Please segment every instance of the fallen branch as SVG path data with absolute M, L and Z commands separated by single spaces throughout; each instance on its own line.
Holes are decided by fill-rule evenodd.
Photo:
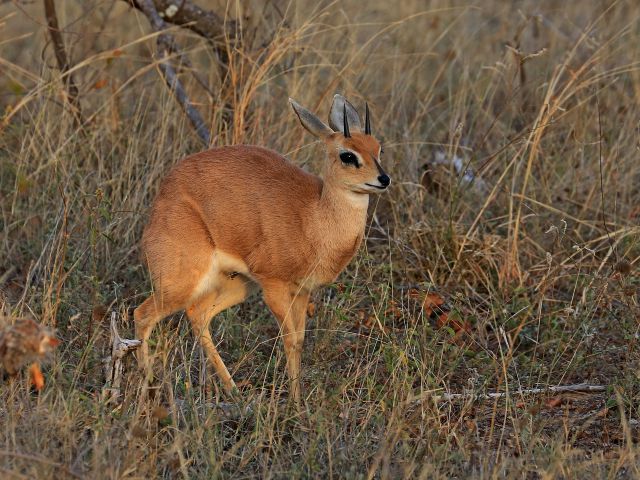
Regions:
M 167 59 L 168 55 L 172 52 L 177 51 L 176 44 L 172 36 L 164 32 L 168 27 L 167 23 L 162 19 L 157 10 L 153 0 L 137 0 L 137 5 L 143 12 L 151 23 L 152 28 L 156 31 L 161 32 L 158 36 L 157 43 L 159 51 L 158 55 L 160 60 L 159 67 L 168 86 L 175 96 L 204 144 L 208 147 L 211 141 L 211 134 L 199 112 L 192 104 L 175 70 L 169 63 Z
M 62 74 L 67 88 L 68 95 L 67 99 L 77 124 L 82 124 L 81 112 L 78 89 L 74 81 L 73 76 L 69 71 L 71 67 L 66 54 L 64 43 L 59 26 L 54 0 L 44 0 L 44 8 L 48 26 L 48 30 L 51 37 L 58 67 Z
M 112 348 L 111 355 L 104 359 L 106 375 L 106 381 L 103 390 L 103 395 L 107 395 L 111 400 L 116 399 L 120 394 L 120 389 L 123 373 L 123 365 L 122 360 L 126 354 L 138 348 L 141 344 L 141 340 L 124 339 L 120 337 L 117 328 L 117 317 L 116 312 L 112 312 L 111 317 L 111 338 Z
M 550 393 L 557 394 L 557 393 L 580 392 L 602 392 L 606 390 L 608 386 L 593 385 L 583 383 L 579 384 L 522 389 L 509 392 L 491 392 L 484 394 L 480 394 L 471 392 L 465 393 L 448 393 L 437 395 L 433 395 L 433 391 L 424 392 L 408 400 L 407 403 L 416 403 L 428 398 L 432 399 L 436 402 L 459 400 L 486 400 L 504 398 L 508 396 L 531 395 Z
M 224 19 L 213 12 L 202 8 L 187 0 L 153 0 L 154 9 L 165 22 L 183 27 L 194 32 L 213 43 L 216 50 L 220 55 L 222 60 L 226 65 L 226 45 L 228 40 L 235 41 L 239 36 L 239 25 L 236 21 Z M 147 15 L 145 0 L 124 0 Z

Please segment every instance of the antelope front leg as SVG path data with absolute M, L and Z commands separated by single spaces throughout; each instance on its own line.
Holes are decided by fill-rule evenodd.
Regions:
M 305 293 L 294 296 L 291 301 L 291 323 L 294 325 L 292 331 L 286 332 L 284 339 L 285 352 L 287 359 L 287 368 L 291 387 L 291 394 L 296 403 L 300 403 L 301 397 L 301 388 L 300 384 L 301 370 L 301 359 L 305 335 L 306 319 L 306 314 L 309 298 L 309 294 Z
M 268 282 L 263 288 L 265 301 L 276 317 L 280 326 L 287 362 L 287 369 L 290 382 L 290 396 L 299 404 L 301 399 L 300 377 L 301 365 L 301 357 L 305 334 L 306 312 L 309 299 L 309 292 L 300 290 L 295 286 L 279 282 Z

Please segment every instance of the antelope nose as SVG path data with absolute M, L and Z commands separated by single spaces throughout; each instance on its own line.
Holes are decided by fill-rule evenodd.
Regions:
M 378 177 L 378 180 L 382 186 L 386 187 L 389 186 L 389 185 L 391 181 L 389 176 L 385 174 L 383 174 Z

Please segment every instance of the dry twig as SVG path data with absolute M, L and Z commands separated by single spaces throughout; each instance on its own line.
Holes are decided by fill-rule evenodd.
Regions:
M 194 32 L 213 43 L 215 49 L 220 56 L 222 62 L 226 64 L 226 44 L 228 39 L 233 41 L 239 37 L 239 24 L 232 20 L 222 18 L 211 11 L 202 8 L 187 0 L 153 0 L 152 4 L 161 19 L 168 23 L 181 26 Z M 147 15 L 145 0 L 124 0 Z
M 168 86 L 174 94 L 196 131 L 198 135 L 206 146 L 209 146 L 211 141 L 211 134 L 199 112 L 193 105 L 188 96 L 174 69 L 167 60 L 167 56 L 172 52 L 177 51 L 176 44 L 172 36 L 164 32 L 168 27 L 167 23 L 160 16 L 154 4 L 153 0 L 138 0 L 137 5 L 143 12 L 150 22 L 153 29 L 161 33 L 158 36 L 157 43 L 159 52 L 158 55 L 160 60 L 159 67 Z
M 59 26 L 54 0 L 44 0 L 44 5 L 48 28 L 52 41 L 57 63 L 67 87 L 68 95 L 68 101 L 71 107 L 75 120 L 78 124 L 82 124 L 81 112 L 78 89 L 74 81 L 73 76 L 69 71 L 70 65 Z

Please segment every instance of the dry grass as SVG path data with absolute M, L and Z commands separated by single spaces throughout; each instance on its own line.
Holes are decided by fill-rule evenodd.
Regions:
M 637 446 L 640 396 L 638 343 L 640 235 L 639 110 L 640 92 L 640 8 L 631 0 L 603 4 L 595 0 L 557 6 L 555 1 L 488 2 L 404 1 L 395 6 L 376 0 L 317 5 L 313 2 L 278 3 L 285 22 L 271 3 L 246 12 L 246 46 L 230 53 L 230 77 L 224 83 L 210 48 L 194 35 L 176 29 L 175 34 L 210 87 L 207 93 L 186 72 L 181 76 L 210 123 L 216 144 L 255 143 L 283 151 L 296 163 L 317 171 L 320 151 L 298 125 L 286 102 L 288 95 L 325 114 L 335 90 L 372 107 L 374 132 L 384 139 L 385 163 L 395 183 L 389 193 L 372 203 L 367 243 L 336 284 L 317 293 L 303 360 L 306 412 L 302 416 L 287 405 L 283 355 L 275 322 L 259 299 L 222 314 L 210 327 L 224 357 L 256 411 L 240 421 L 227 420 L 207 405 L 220 399 L 217 383 L 181 315 L 165 320 L 153 335 L 155 377 L 147 390 L 132 363 L 128 366 L 121 405 L 102 400 L 102 359 L 108 351 L 108 309 L 121 312 L 121 331 L 133 335 L 131 312 L 150 288 L 137 248 L 146 213 L 163 175 L 181 158 L 202 146 L 160 78 L 150 56 L 155 46 L 146 20 L 121 2 L 57 2 L 87 124 L 75 127 L 45 33 L 41 5 L 0 5 L 2 39 L 0 87 L 4 112 L 0 142 L 0 313 L 16 317 L 28 314 L 57 329 L 63 343 L 44 371 L 48 383 L 41 393 L 30 392 L 26 377 L 0 385 L 0 473 L 11 478 L 285 477 L 360 478 L 632 478 L 640 475 Z M 581 382 L 608 385 L 606 393 L 532 397 L 512 393 L 521 388 Z M 485 190 L 468 186 L 450 169 L 429 164 L 437 151 L 461 157 L 486 182 Z M 422 298 L 435 288 L 447 300 L 454 323 L 443 325 L 422 309 Z M 506 399 L 435 402 L 431 392 L 508 391 Z

